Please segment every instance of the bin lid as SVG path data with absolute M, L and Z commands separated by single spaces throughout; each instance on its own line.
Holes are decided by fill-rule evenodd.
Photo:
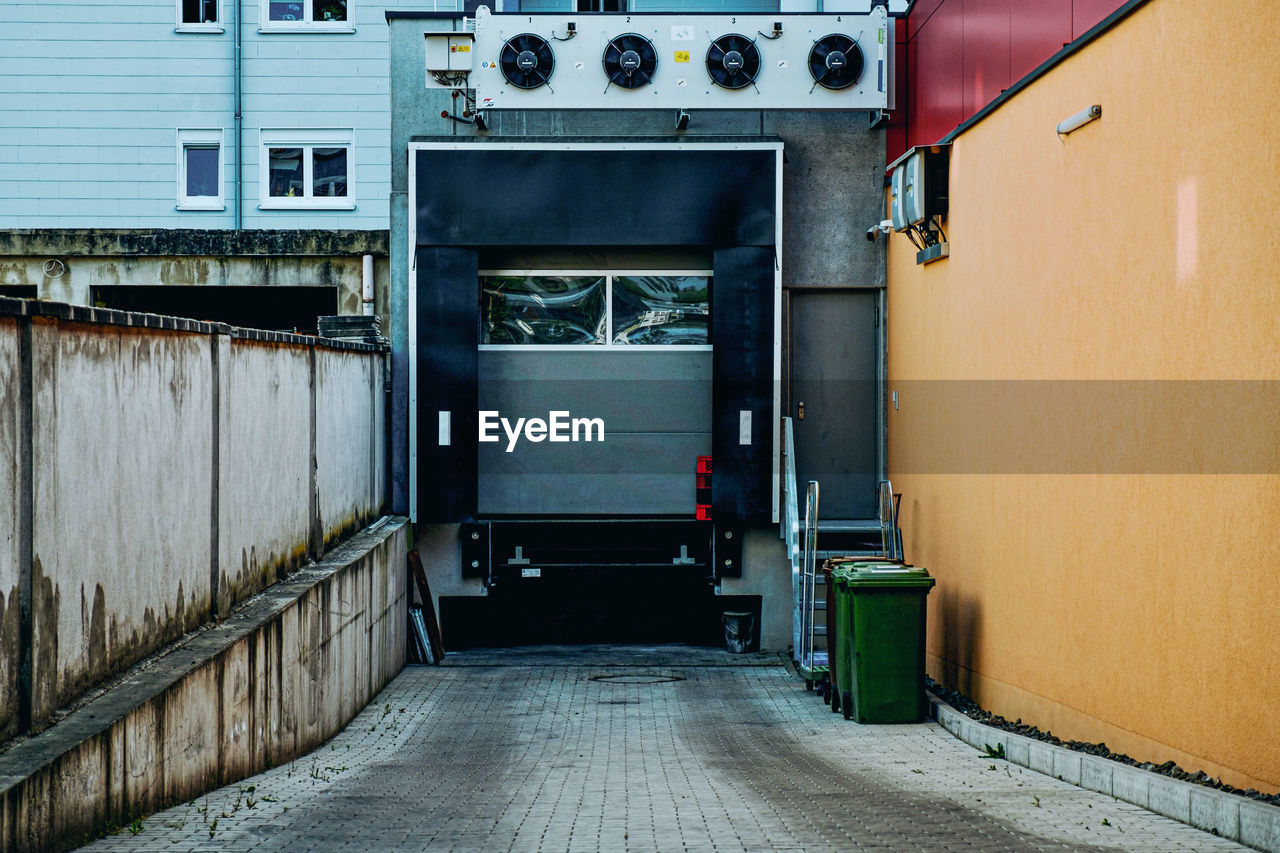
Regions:
M 873 558 L 848 561 L 836 565 L 832 571 L 832 581 L 838 585 L 844 583 L 864 572 L 874 569 L 900 569 L 904 568 L 901 563 L 877 560 Z
M 933 587 L 936 582 L 925 568 L 892 564 L 854 564 L 849 566 L 842 579 L 852 588 L 864 589 L 871 588 L 898 588 L 909 587 L 927 590 Z

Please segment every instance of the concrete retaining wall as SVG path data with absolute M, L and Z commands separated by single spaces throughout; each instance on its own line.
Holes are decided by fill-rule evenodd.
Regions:
M 203 792 L 286 762 L 316 747 L 340 730 L 404 666 L 406 620 L 405 519 L 386 517 L 333 550 L 327 557 L 258 595 L 217 626 L 189 638 L 51 728 L 0 755 L 0 851 L 69 849 L 111 826 L 126 826 L 132 819 L 188 800 Z
M 0 640 L 0 739 L 41 728 L 81 694 L 282 577 L 379 514 L 383 506 L 383 353 L 374 347 L 144 315 L 0 298 Z

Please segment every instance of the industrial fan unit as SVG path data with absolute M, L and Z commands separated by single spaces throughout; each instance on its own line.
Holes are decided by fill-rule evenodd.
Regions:
M 759 50 L 753 40 L 743 35 L 734 33 L 721 36 L 713 41 L 706 54 L 706 68 L 711 79 L 716 85 L 729 90 L 738 90 L 754 84 L 761 67 L 761 59 Z
M 815 42 L 809 54 L 809 69 L 816 85 L 832 90 L 844 89 L 856 83 L 861 75 L 863 67 L 863 55 L 856 41 L 849 36 L 837 33 L 824 36 Z
M 605 74 L 611 84 L 627 89 L 637 89 L 651 82 L 656 71 L 657 63 L 657 53 L 651 40 L 633 32 L 616 36 L 609 40 L 602 57 Z
M 520 89 L 535 89 L 547 83 L 554 69 L 555 61 L 553 53 L 547 40 L 537 35 L 529 33 L 523 33 L 506 40 L 500 53 L 499 62 L 501 73 L 508 83 Z

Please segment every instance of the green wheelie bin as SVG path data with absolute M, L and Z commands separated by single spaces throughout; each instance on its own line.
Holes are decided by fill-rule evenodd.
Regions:
M 924 568 L 871 562 L 845 564 L 837 577 L 837 665 L 846 667 L 838 670 L 843 715 L 862 723 L 910 723 L 922 721 L 928 712 L 924 687 L 926 598 L 935 581 Z
M 828 563 L 833 594 L 831 629 L 828 636 L 830 653 L 833 710 L 842 712 L 845 719 L 852 719 L 853 672 L 852 667 L 854 655 L 851 594 L 848 585 L 849 575 L 878 568 L 894 569 L 903 567 L 900 562 L 869 559 L 833 558 Z

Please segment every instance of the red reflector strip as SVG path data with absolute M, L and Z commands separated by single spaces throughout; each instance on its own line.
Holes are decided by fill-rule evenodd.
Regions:
M 697 520 L 711 520 L 712 456 L 698 456 L 696 472 L 695 511 Z

